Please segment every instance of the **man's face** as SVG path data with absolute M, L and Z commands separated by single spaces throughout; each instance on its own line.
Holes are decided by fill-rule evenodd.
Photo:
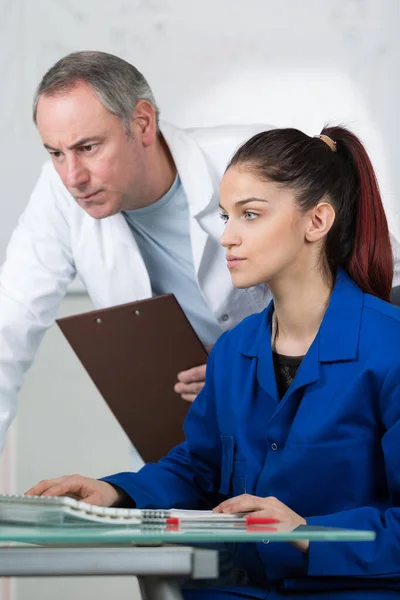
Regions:
M 81 207 L 91 216 L 98 219 L 110 216 L 128 208 L 132 208 L 132 199 L 139 196 L 144 183 L 145 163 L 144 148 L 140 134 L 128 135 L 120 119 L 107 110 L 98 99 L 91 87 L 83 83 L 78 83 L 74 88 L 67 92 L 51 96 L 42 95 L 39 101 L 37 111 L 37 126 L 44 145 L 50 154 L 55 168 L 65 186 Z

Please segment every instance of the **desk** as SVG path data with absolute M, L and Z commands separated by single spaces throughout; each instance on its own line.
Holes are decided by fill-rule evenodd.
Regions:
M 314 541 L 371 541 L 375 539 L 375 532 L 302 526 L 292 531 L 284 526 L 241 528 L 227 527 L 202 530 L 168 531 L 155 527 L 142 528 L 97 525 L 81 526 L 40 527 L 30 526 L 0 526 L 0 543 L 15 542 L 25 546 L 9 547 L 0 547 L 0 576 L 35 576 L 130 575 L 137 576 L 145 600 L 180 600 L 182 596 L 176 578 L 209 579 L 218 577 L 218 554 L 216 550 L 190 547 L 194 543 L 211 544 L 223 542 L 257 542 L 292 541 L 303 539 Z

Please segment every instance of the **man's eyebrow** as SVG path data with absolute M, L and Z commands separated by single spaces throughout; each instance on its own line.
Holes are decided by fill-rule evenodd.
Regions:
M 255 197 L 251 197 L 251 198 L 244 199 L 236 202 L 235 201 L 234 206 L 242 206 L 248 203 L 255 201 L 261 202 L 268 203 L 268 200 L 260 198 Z M 219 204 L 219 208 L 222 210 L 225 210 L 221 204 Z
M 99 137 L 88 137 L 86 138 L 82 138 L 72 145 L 67 148 L 70 150 L 72 150 L 78 147 L 89 145 L 93 143 L 98 142 L 103 140 L 103 138 Z M 44 147 L 48 150 L 57 151 L 55 152 L 60 152 L 60 150 L 49 145 L 45 143 L 44 142 Z

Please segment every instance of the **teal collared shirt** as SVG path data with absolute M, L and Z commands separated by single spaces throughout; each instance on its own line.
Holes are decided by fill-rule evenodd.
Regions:
M 209 358 L 205 387 L 190 409 L 185 425 L 186 441 L 156 465 L 146 465 L 138 474 L 122 473 L 106 479 L 126 490 L 140 507 L 212 507 L 225 498 L 247 493 L 262 497 L 275 496 L 313 525 L 373 529 L 378 537 L 374 543 L 311 543 L 307 558 L 288 544 L 237 544 L 235 561 L 261 590 L 285 588 L 295 594 L 301 590 L 336 590 L 341 587 L 359 589 L 361 599 L 366 588 L 377 587 L 376 599 L 382 589 L 400 589 L 400 309 L 364 293 L 340 270 L 320 329 L 283 399 L 279 401 L 271 350 L 271 326 L 272 304 L 263 312 L 249 317 L 218 340 Z

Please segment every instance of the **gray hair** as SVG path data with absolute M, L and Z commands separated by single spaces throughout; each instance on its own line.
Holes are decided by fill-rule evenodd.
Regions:
M 69 54 L 61 59 L 50 68 L 42 79 L 36 91 L 33 106 L 33 120 L 37 125 L 37 108 L 39 100 L 42 95 L 54 95 L 69 91 L 80 82 L 88 83 L 93 89 L 100 101 L 107 110 L 119 117 L 127 132 L 130 133 L 131 121 L 136 104 L 140 100 L 147 100 L 155 108 L 157 129 L 158 131 L 159 111 L 150 87 L 143 75 L 132 65 L 119 57 L 107 53 L 95 51 L 82 51 Z

